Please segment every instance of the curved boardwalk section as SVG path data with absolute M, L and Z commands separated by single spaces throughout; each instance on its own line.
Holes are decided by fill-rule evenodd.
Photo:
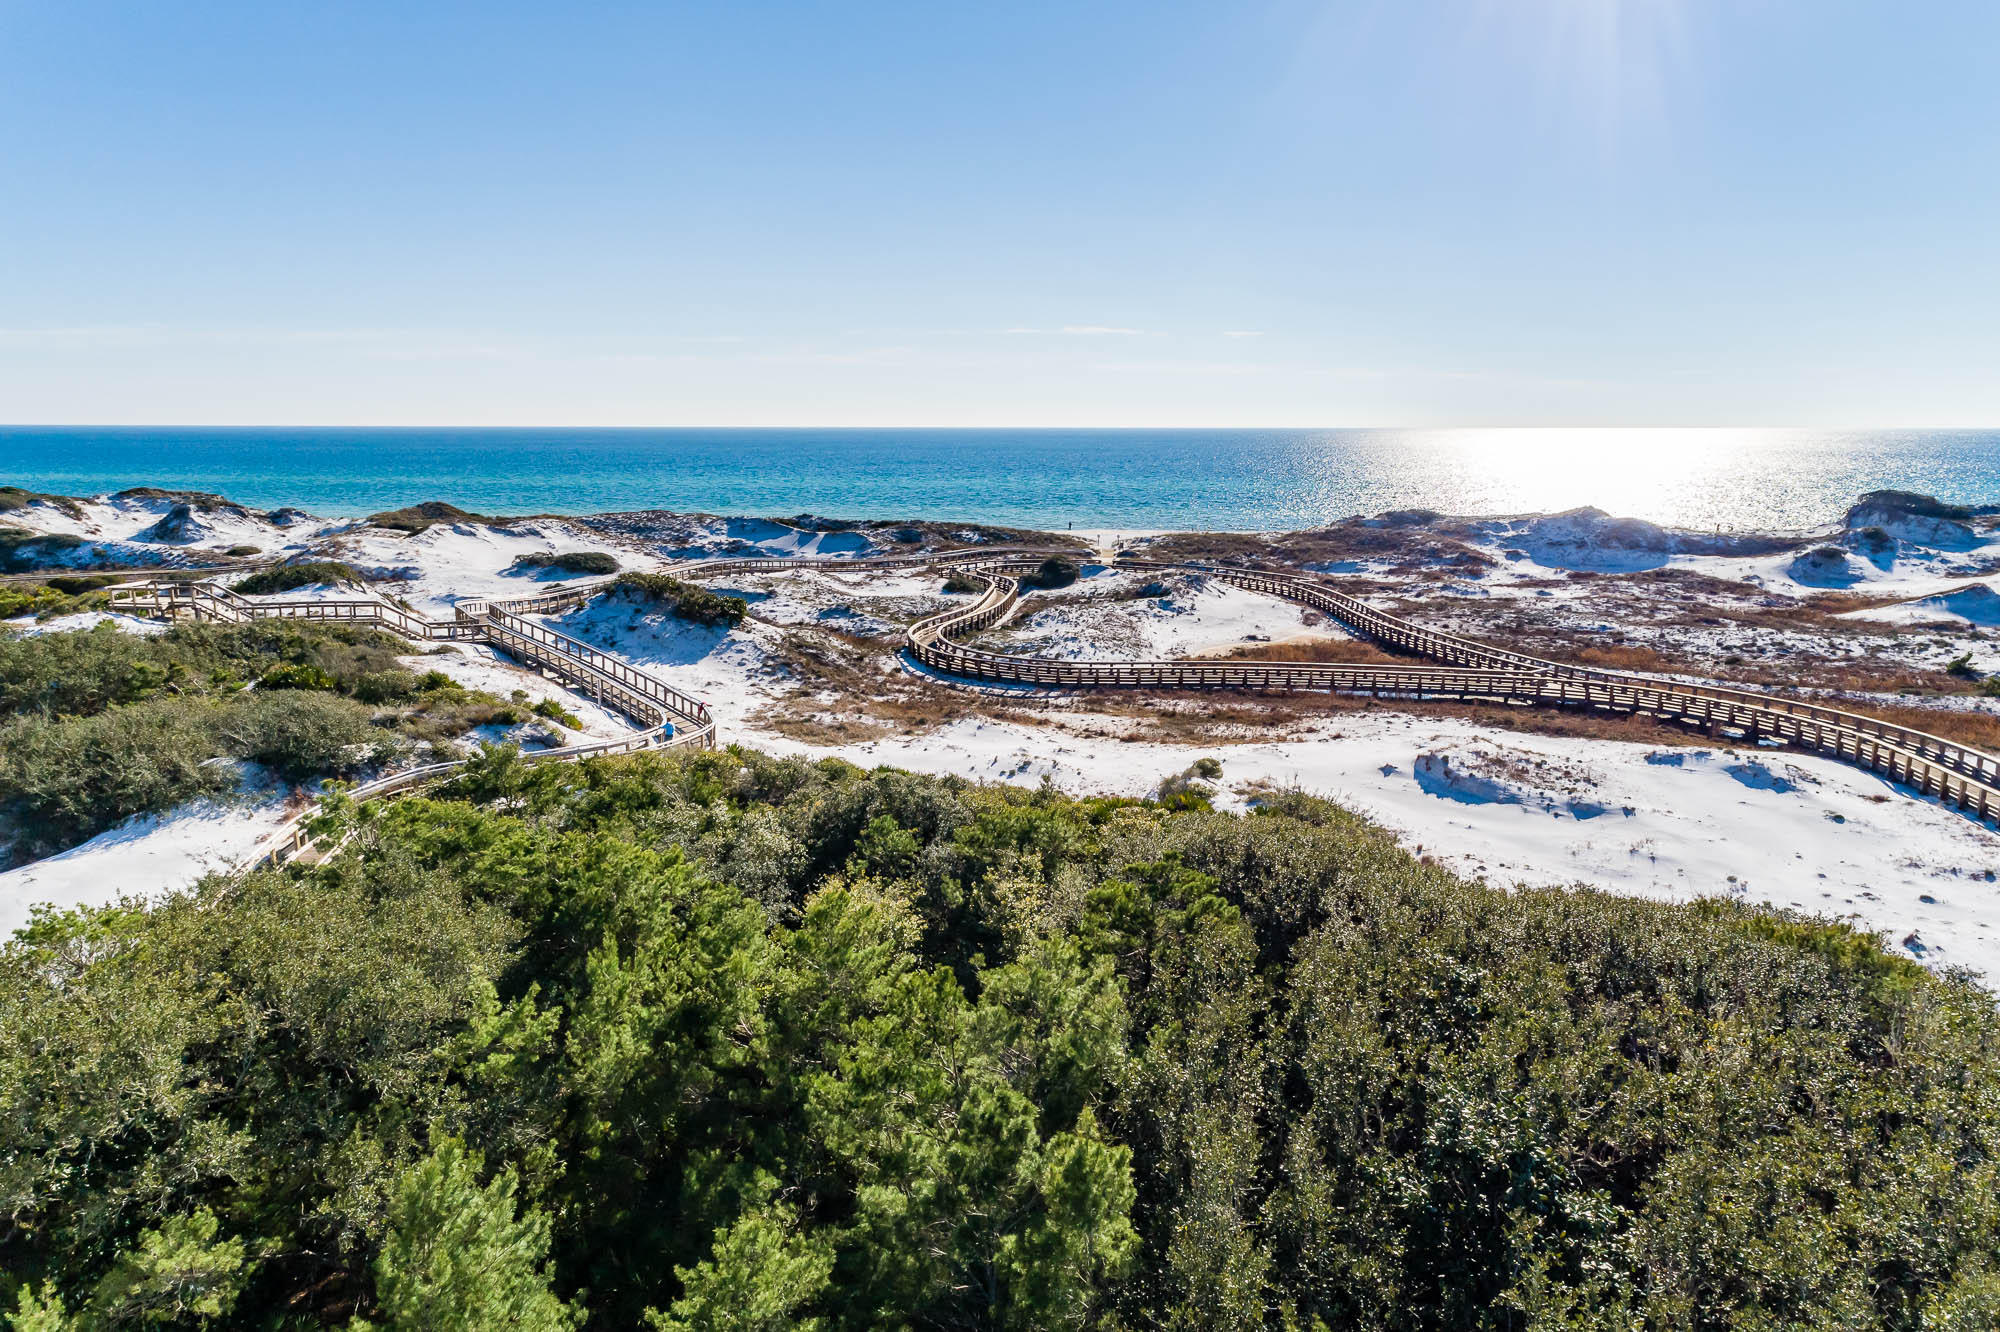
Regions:
M 371 599 L 337 600 L 252 599 L 208 584 L 154 582 L 113 589 L 113 604 L 122 610 L 159 617 L 234 622 L 270 618 L 353 624 L 384 629 L 415 641 L 483 641 L 560 679 L 578 691 L 629 716 L 642 728 L 628 736 L 523 753 L 524 762 L 562 761 L 639 749 L 714 748 L 716 727 L 708 706 L 612 655 L 522 617 L 588 600 L 609 585 L 603 582 L 512 600 L 459 603 L 454 620 L 432 620 L 388 603 Z M 455 759 L 403 771 L 352 788 L 349 798 L 365 800 L 401 791 L 445 775 L 467 762 Z M 308 846 L 303 815 L 291 820 L 260 848 L 255 861 L 283 863 Z
M 674 571 L 690 578 L 801 569 L 841 572 L 953 566 L 983 584 L 978 600 L 921 619 L 906 631 L 906 651 L 929 669 L 957 678 L 1065 689 L 1235 689 L 1337 692 L 1380 697 L 1578 708 L 1647 715 L 1791 745 L 1855 764 L 1986 820 L 2000 815 L 2000 758 L 1947 739 L 1843 710 L 1727 687 L 1667 681 L 1546 660 L 1423 627 L 1379 610 L 1314 576 L 1217 564 L 1118 559 L 1118 568 L 1198 573 L 1317 609 L 1366 639 L 1436 664 L 1368 665 L 1176 659 L 1076 663 L 985 651 L 958 642 L 1005 620 L 1018 604 L 1021 577 L 1051 553 L 1077 558 L 1079 552 L 1015 547 L 881 558 L 762 558 L 681 562 Z M 486 642 L 635 719 L 642 728 L 629 737 L 525 753 L 532 763 L 643 749 L 715 746 L 716 726 L 707 706 L 623 660 L 524 617 L 584 603 L 616 582 L 604 580 L 518 598 L 460 603 L 452 620 L 432 620 L 380 600 L 254 600 L 208 584 L 156 581 L 113 590 L 118 608 L 144 614 L 228 621 L 287 618 L 369 625 L 413 639 Z M 463 766 L 458 760 L 409 770 L 353 789 L 361 800 L 409 788 Z M 303 816 L 284 829 L 262 858 L 283 862 L 304 847 Z
M 909 628 L 905 643 L 912 656 L 937 671 L 975 679 L 1067 688 L 1233 688 L 1329 691 L 1379 696 L 1588 708 L 1627 714 L 1646 714 L 1720 730 L 1739 730 L 1748 740 L 1775 740 L 1862 766 L 1987 820 L 2000 814 L 2000 758 L 1944 738 L 1843 710 L 1725 687 L 1671 682 L 1545 660 L 1432 630 L 1387 614 L 1310 576 L 1213 564 L 1119 560 L 1119 568 L 1200 572 L 1234 585 L 1311 606 L 1382 646 L 1436 660 L 1440 666 L 1347 666 L 1312 663 L 1187 661 L 1064 662 L 982 651 L 952 641 L 1005 620 L 1019 598 L 1019 575 L 1032 566 L 1023 559 L 1000 557 L 972 564 L 965 570 L 986 584 L 979 601 L 926 618 Z

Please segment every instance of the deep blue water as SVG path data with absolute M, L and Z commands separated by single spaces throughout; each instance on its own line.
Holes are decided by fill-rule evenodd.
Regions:
M 1959 502 L 2000 502 L 2000 431 L 1443 430 L 411 429 L 0 426 L 0 484 L 88 495 L 140 484 L 216 491 L 257 507 L 290 504 L 331 516 L 360 514 L 434 498 L 482 513 L 587 512 L 656 508 L 735 514 L 937 518 L 1042 527 L 1260 529 L 1295 528 L 1400 506 L 1464 514 L 1548 511 L 1584 504 L 1675 525 L 1730 529 L 1806 527 L 1835 518 L 1860 491 L 1892 485 Z

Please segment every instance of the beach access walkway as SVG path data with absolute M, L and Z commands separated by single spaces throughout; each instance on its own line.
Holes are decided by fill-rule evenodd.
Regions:
M 1114 556 L 1115 568 L 1202 575 L 1316 609 L 1363 639 L 1434 664 L 1364 664 L 1182 659 L 1075 662 L 980 650 L 957 642 L 1007 620 L 1020 600 L 1021 582 L 1051 556 L 1080 561 L 1090 556 L 1070 549 L 977 549 L 893 557 L 707 559 L 678 562 L 673 573 L 689 580 L 794 569 L 846 572 L 934 567 L 964 573 L 982 586 L 977 600 L 918 620 L 905 632 L 905 652 L 942 682 L 995 682 L 1055 691 L 1315 691 L 1407 700 L 1460 701 L 1523 707 L 1557 707 L 1656 717 L 1748 743 L 1789 746 L 1843 760 L 1986 822 L 2000 816 L 2000 756 L 1862 714 L 1755 691 L 1685 683 L 1546 660 L 1423 627 L 1346 594 L 1327 576 L 1208 562 L 1163 562 Z M 615 656 L 526 618 L 583 604 L 617 583 L 608 578 L 512 599 L 460 601 L 451 620 L 433 620 L 380 599 L 298 600 L 246 597 L 210 583 L 153 580 L 111 589 L 115 609 L 144 615 L 225 621 L 282 618 L 367 625 L 419 641 L 483 642 L 632 717 L 639 728 L 630 736 L 523 753 L 525 762 L 563 761 L 636 750 L 716 747 L 718 730 L 708 706 Z M 446 776 L 466 759 L 411 768 L 350 789 L 350 800 L 376 799 Z M 309 850 L 308 813 L 291 821 L 258 850 L 254 864 L 285 863 Z

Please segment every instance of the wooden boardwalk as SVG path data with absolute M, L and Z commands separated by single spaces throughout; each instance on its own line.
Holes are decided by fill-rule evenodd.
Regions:
M 1374 665 L 1180 659 L 1074 662 L 979 650 L 957 641 L 1003 622 L 1019 603 L 1020 579 L 1051 553 L 1082 559 L 1075 550 L 992 548 L 943 554 L 870 558 L 769 558 L 683 561 L 673 571 L 687 579 L 801 569 L 840 573 L 913 568 L 953 568 L 983 585 L 977 600 L 924 618 L 907 629 L 904 646 L 913 659 L 948 677 L 1060 689 L 1188 690 L 1215 689 L 1337 692 L 1383 698 L 1565 707 L 1662 718 L 1756 741 L 1770 740 L 1842 759 L 1987 821 L 2000 815 L 2000 758 L 1950 740 L 1852 712 L 1745 690 L 1672 682 L 1546 660 L 1433 630 L 1382 612 L 1317 576 L 1228 565 L 1118 559 L 1119 569 L 1195 573 L 1317 609 L 1363 638 L 1436 664 Z M 716 746 L 716 726 L 708 706 L 608 653 L 524 617 L 583 604 L 617 580 L 608 578 L 514 599 L 460 602 L 452 620 L 433 620 L 380 600 L 288 600 L 244 597 L 215 585 L 160 580 L 111 589 L 116 608 L 143 614 L 236 622 L 261 617 L 368 625 L 421 641 L 476 641 L 500 649 L 633 718 L 642 728 L 630 736 L 524 753 L 526 762 L 562 761 L 633 750 Z M 464 766 L 457 760 L 409 770 L 352 789 L 349 797 L 364 800 L 406 790 Z M 307 847 L 302 814 L 259 850 L 258 863 L 283 863 Z
M 1253 591 L 1278 596 L 1319 610 L 1357 634 L 1388 648 L 1432 659 L 1438 666 L 1334 665 L 1315 663 L 1168 660 L 1073 663 L 982 651 L 952 641 L 991 627 L 1010 614 L 1019 596 L 1019 576 L 1033 569 L 1033 560 L 1003 557 L 960 566 L 986 586 L 977 602 L 918 621 L 905 636 L 909 654 L 936 671 L 974 679 L 1064 688 L 1304 690 L 1411 699 L 1439 699 L 1595 709 L 1615 713 L 1649 715 L 1703 727 L 1711 732 L 1738 731 L 1747 741 L 1773 740 L 1856 764 L 1984 819 L 2000 816 L 2000 758 L 1954 741 L 1849 711 L 1722 686 L 1684 684 L 1535 658 L 1422 627 L 1371 607 L 1314 576 L 1213 564 L 1118 560 L 1118 568 L 1199 573 Z
M 349 624 L 383 629 L 416 641 L 470 641 L 487 643 L 564 681 L 568 686 L 632 718 L 642 728 L 628 736 L 522 753 L 526 762 L 562 761 L 645 749 L 714 748 L 717 729 L 708 706 L 608 653 L 522 617 L 583 603 L 605 588 L 602 582 L 522 598 L 458 603 L 452 620 L 432 620 L 380 600 L 295 600 L 248 598 L 214 585 L 156 581 L 111 590 L 114 608 L 149 616 L 231 622 L 270 618 Z M 399 772 L 353 788 L 348 798 L 366 801 L 438 779 L 465 765 L 456 759 Z M 304 830 L 311 813 L 293 818 L 259 848 L 252 863 L 283 863 L 300 855 L 311 843 Z

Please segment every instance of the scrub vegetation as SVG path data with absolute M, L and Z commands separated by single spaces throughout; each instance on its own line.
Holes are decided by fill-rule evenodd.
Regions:
M 27 1327 L 747 1328 L 1974 1328 L 2000 1312 L 2000 1062 L 1992 997 L 1959 978 L 1932 976 L 1845 927 L 1714 903 L 1671 905 L 1579 891 L 1498 891 L 1454 878 L 1332 804 L 1278 792 L 1253 816 L 998 787 L 733 751 L 529 767 L 501 748 L 431 795 L 326 816 L 347 849 L 327 863 L 205 885 L 154 906 L 45 917 L 0 954 L 0 1300 Z
M 366 581 L 364 575 L 347 563 L 336 561 L 308 561 L 277 566 L 256 572 L 233 584 L 233 591 L 248 595 L 273 595 L 317 584 L 351 583 L 360 584 Z
M 61 851 L 140 813 L 162 813 L 196 797 L 234 791 L 242 775 L 231 758 L 256 762 L 287 783 L 347 775 L 387 762 L 414 742 L 445 742 L 481 725 L 522 723 L 533 715 L 528 707 L 464 689 L 441 671 L 417 675 L 396 664 L 409 645 L 385 634 L 346 627 L 263 621 L 237 625 L 183 624 L 153 638 L 124 634 L 107 623 L 91 630 L 0 637 L 0 834 L 16 859 Z
M 566 573 L 582 575 L 610 575 L 618 572 L 620 566 L 615 556 L 603 551 L 569 551 L 565 552 L 539 552 L 521 555 L 514 560 L 514 567 L 520 569 L 552 569 Z
M 628 597 L 654 605 L 677 617 L 700 625 L 712 627 L 734 627 L 747 616 L 747 603 L 744 599 L 716 593 L 706 588 L 663 574 L 628 573 L 619 576 L 615 586 Z

